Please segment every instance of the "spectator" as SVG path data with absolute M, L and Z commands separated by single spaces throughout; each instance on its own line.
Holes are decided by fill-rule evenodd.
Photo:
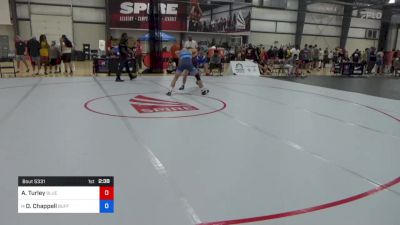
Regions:
M 299 56 L 300 52 L 299 47 L 298 46 L 294 46 L 291 50 L 291 55 L 294 56 L 292 55 L 297 55 L 297 58 Z M 298 58 L 297 59 L 298 61 Z
M 316 44 L 312 50 L 312 55 L 313 65 L 313 69 L 318 69 L 319 59 L 320 50 L 319 50 L 317 45 Z
M 47 75 L 48 75 L 47 70 L 47 68 L 49 64 L 49 49 L 50 47 L 47 41 L 47 39 L 45 35 L 43 33 L 40 37 L 40 60 L 39 71 L 41 70 L 41 66 L 44 65 L 44 74 Z
M 111 35 L 107 41 L 106 46 L 106 54 L 108 55 L 112 55 L 113 42 L 113 38 Z
M 323 53 L 323 66 L 324 70 L 326 68 L 326 64 L 329 64 L 330 59 L 329 58 L 329 50 L 330 49 L 326 48 Z
M 324 57 L 324 51 L 321 49 L 323 48 L 319 48 L 319 53 L 318 66 L 318 70 L 321 70 L 322 68 L 323 61 Z
M 26 71 L 28 74 L 29 70 L 30 72 L 28 64 L 26 60 L 27 50 L 27 46 L 25 42 L 25 41 L 22 40 L 20 36 L 17 36 L 16 39 L 15 43 L 16 55 L 17 67 L 17 71 L 15 72 L 19 73 L 20 66 L 20 62 L 22 61 L 26 67 Z
M 363 68 L 365 68 L 367 64 L 368 56 L 368 49 L 366 49 L 362 52 L 361 57 L 361 62 L 363 66 Z
M 397 55 L 394 60 L 393 65 L 394 74 L 395 78 L 399 73 L 400 69 L 400 60 L 398 55 Z
M 50 62 L 50 72 L 53 73 L 58 73 L 59 69 L 58 60 L 61 56 L 61 54 L 60 49 L 56 46 L 56 42 L 54 41 L 52 41 L 50 48 L 49 54 Z M 53 72 L 53 67 L 55 68 Z
M 296 59 L 298 58 L 297 54 L 294 54 L 288 61 L 286 65 L 285 66 L 286 69 L 288 69 L 288 75 L 295 75 L 297 64 L 298 60 Z
M 177 67 L 179 62 L 179 57 L 176 53 L 176 52 L 181 50 L 181 48 L 177 41 L 174 41 L 173 45 L 172 45 L 170 50 L 172 57 L 172 59 L 175 63 Z
M 28 49 L 28 52 L 31 59 L 31 62 L 34 75 L 35 73 L 36 67 L 37 65 L 38 71 L 37 69 L 36 75 L 39 75 L 40 56 L 40 45 L 39 40 L 38 42 L 35 36 L 29 40 L 27 45 Z
M 256 53 L 256 51 L 253 47 L 252 44 L 249 44 L 249 46 L 246 50 L 246 52 L 245 59 L 251 61 L 257 62 L 258 61 L 258 57 Z
M 368 64 L 367 69 L 367 73 L 370 74 L 371 74 L 373 70 L 375 67 L 376 62 L 377 60 L 377 56 L 375 50 L 375 48 L 373 47 L 368 51 L 369 53 Z
M 168 69 L 170 66 L 170 62 L 169 62 L 172 57 L 172 56 L 171 52 L 167 50 L 167 47 L 164 47 L 162 50 L 162 66 L 164 75 L 167 75 L 168 73 Z
M 353 53 L 351 57 L 352 57 L 353 64 L 354 63 L 359 63 L 361 55 L 360 51 L 358 50 L 360 49 L 356 49 L 354 53 Z
M 197 49 L 198 47 L 198 46 L 197 42 L 192 39 L 192 36 L 188 36 L 188 40 L 185 42 L 184 47 L 184 48 L 191 49 Z
M 278 58 L 280 62 L 284 61 L 285 57 L 285 52 L 282 46 L 281 46 L 278 51 Z
M 268 62 L 264 61 L 260 61 L 260 63 L 258 65 L 261 75 L 261 76 L 265 76 L 273 74 L 272 73 L 272 69 Z
M 223 68 L 222 67 L 222 61 L 221 56 L 217 53 L 219 52 L 215 50 L 213 55 L 211 56 L 210 61 L 210 70 L 212 71 L 214 69 L 219 69 L 220 74 L 222 75 Z
M 381 48 L 379 52 L 376 55 L 376 74 L 381 75 L 385 74 L 384 73 L 384 57 L 383 48 Z
M 204 69 L 205 74 L 208 75 L 209 75 L 209 69 L 208 71 L 209 64 L 208 66 L 207 58 L 203 51 L 200 51 L 198 55 L 195 57 L 194 58 L 194 66 L 195 66 L 199 69 Z
M 65 68 L 65 73 L 67 77 L 68 75 L 68 67 L 70 70 L 70 74 L 72 77 L 73 73 L 73 65 L 71 61 L 72 59 L 72 53 L 73 45 L 71 41 L 65 36 L 67 35 L 62 35 L 62 36 L 60 39 L 60 44 L 62 56 L 62 60 L 64 64 Z
M 142 69 L 143 53 L 143 48 L 141 44 L 141 41 L 138 39 L 135 46 L 136 51 L 135 52 L 135 57 L 136 69 L 137 73 L 136 74 Z
M 304 61 L 305 68 L 307 71 L 307 73 L 311 73 L 310 70 L 311 56 L 312 58 L 311 53 L 311 49 L 309 49 L 307 44 L 305 44 L 305 46 L 303 50 L 303 63 Z
M 334 56 L 334 52 L 331 50 L 330 49 L 328 56 L 329 63 L 333 63 L 334 59 L 333 61 Z

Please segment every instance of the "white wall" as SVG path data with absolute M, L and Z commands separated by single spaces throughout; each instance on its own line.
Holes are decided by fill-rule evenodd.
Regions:
M 398 33 L 397 38 L 396 49 L 400 49 L 400 29 L 396 32 Z
M 0 25 L 0 35 L 7 35 L 9 38 L 9 44 L 10 50 L 14 51 L 13 50 L 15 49 L 14 42 L 15 37 L 14 35 L 13 26 L 11 25 Z
M 9 0 L 0 0 L 0 25 L 11 25 L 10 14 L 11 16 L 9 4 Z
M 283 34 L 263 33 L 252 33 L 249 39 L 249 43 L 251 43 L 255 45 L 259 45 L 261 44 L 268 47 L 269 46 L 274 45 L 274 44 L 277 40 L 279 46 L 281 45 L 294 44 L 295 38 L 295 36 L 290 34 Z
M 323 49 L 327 47 L 330 49 L 333 49 L 339 46 L 340 44 L 340 38 L 336 37 L 312 36 L 307 35 L 303 35 L 302 40 L 301 47 L 304 47 L 305 44 L 312 45 L 313 45 L 317 44 L 319 48 L 321 48 Z
M 82 50 L 83 46 L 83 44 L 90 44 L 92 50 L 98 49 L 99 47 L 98 42 L 99 44 L 99 40 L 105 40 L 106 38 L 106 31 L 105 33 L 106 28 L 105 25 L 97 24 L 88 24 L 76 23 L 73 25 L 74 33 L 74 42 L 77 50 Z M 90 32 L 86 31 L 90 30 Z
M 92 49 L 98 49 L 98 40 L 104 40 L 106 31 L 105 27 L 106 17 L 105 9 L 95 8 L 86 8 L 89 7 L 105 7 L 105 0 L 29 0 L 18 0 L 19 4 L 17 4 L 17 18 L 26 20 L 19 20 L 18 22 L 20 35 L 25 39 L 29 38 L 33 35 L 38 36 L 43 33 L 47 35 L 49 41 L 56 39 L 58 40 L 61 34 L 65 34 L 73 41 L 76 46 L 76 49 L 81 50 L 83 42 L 91 44 Z M 29 9 L 28 3 L 29 1 L 33 3 L 54 4 L 62 4 L 68 6 L 42 5 L 31 4 Z M 69 22 L 61 22 L 56 18 L 69 18 Z M 36 18 L 42 18 L 39 22 Z M 26 19 L 32 20 L 27 22 Z M 77 23 L 73 23 L 73 21 L 77 21 Z M 71 8 L 71 4 L 74 6 Z
M 31 38 L 32 34 L 31 29 L 31 25 L 30 21 L 20 21 L 18 22 L 19 28 L 19 36 L 25 40 L 27 40 Z
M 378 43 L 378 41 L 376 40 L 356 39 L 352 38 L 348 38 L 346 44 L 346 48 L 351 54 L 355 49 L 363 50 L 366 48 L 373 47 L 371 46 L 377 47 Z
M 58 42 L 61 36 L 65 35 L 69 38 L 74 41 L 72 33 L 72 18 L 69 16 L 60 16 L 40 15 L 32 15 L 31 19 L 32 31 L 33 36 L 36 36 L 39 41 L 40 35 L 45 34 L 49 43 L 52 41 Z

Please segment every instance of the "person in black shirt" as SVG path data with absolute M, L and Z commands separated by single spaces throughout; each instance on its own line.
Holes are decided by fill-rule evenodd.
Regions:
M 27 48 L 26 50 L 27 47 L 25 43 L 21 38 L 22 37 L 18 36 L 16 38 L 15 45 L 16 53 L 17 69 L 17 73 L 19 73 L 20 65 L 21 60 L 27 68 L 26 70 L 27 74 L 30 70 L 26 60 L 27 51 L 26 53 Z
M 371 47 L 369 54 L 369 59 L 367 69 L 367 73 L 370 74 L 371 74 L 373 69 L 374 69 L 377 59 L 376 50 L 374 47 Z
M 246 58 L 246 60 L 250 60 L 256 62 L 258 61 L 258 57 L 257 56 L 256 51 L 253 47 L 252 44 L 249 44 L 249 46 L 246 50 L 245 60 Z
M 356 49 L 354 53 L 353 52 L 352 57 L 353 63 L 359 63 L 361 55 L 361 51 L 360 53 L 359 49 Z
M 36 74 L 37 75 L 39 75 L 40 56 L 40 44 L 36 37 L 32 37 L 28 42 L 27 46 L 28 48 L 28 52 L 31 58 L 31 62 L 33 70 L 34 73 L 37 65 L 38 68 L 38 70 Z
M 133 76 L 130 70 L 129 66 L 130 56 L 132 52 L 128 47 L 128 37 L 126 33 L 123 33 L 120 40 L 119 45 L 120 58 L 118 70 L 116 80 L 116 82 L 123 82 L 123 81 L 120 77 L 122 71 L 125 66 L 127 72 L 128 72 L 130 79 L 131 80 L 135 79 L 138 76 Z

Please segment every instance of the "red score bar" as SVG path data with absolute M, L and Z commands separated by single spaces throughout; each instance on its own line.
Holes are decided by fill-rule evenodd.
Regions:
M 101 186 L 100 189 L 100 200 L 114 200 L 114 187 L 112 186 L 106 187 L 108 186 Z

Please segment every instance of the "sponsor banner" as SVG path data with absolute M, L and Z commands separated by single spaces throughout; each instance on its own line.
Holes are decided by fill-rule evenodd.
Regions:
M 206 9 L 205 5 L 197 3 L 192 3 L 189 17 L 188 26 L 188 31 L 197 32 L 211 32 L 226 33 L 245 32 L 250 30 L 251 11 L 251 7 L 239 7 L 242 5 L 233 5 L 232 8 L 238 8 L 229 12 L 229 5 L 222 5 L 213 10 L 213 17 L 211 18 L 211 14 L 210 10 L 204 11 Z
M 360 18 L 363 19 L 367 20 L 370 19 L 374 19 L 381 20 L 383 15 L 381 10 L 371 9 L 362 9 L 358 11 L 359 15 Z
M 353 71 L 352 70 L 352 64 L 350 63 L 343 63 L 342 66 L 342 75 L 348 75 L 346 76 L 352 75 Z
M 354 65 L 353 63 L 353 75 L 363 75 L 364 67 L 364 65 L 359 63 L 355 63 Z
M 122 0 L 114 0 L 109 2 L 109 11 L 111 20 L 110 25 L 113 28 L 124 28 L 145 29 L 149 28 L 148 20 L 149 22 L 149 0 L 130 1 Z M 187 21 L 187 9 L 186 5 L 178 2 L 166 2 L 164 3 L 160 3 L 161 17 L 161 26 L 163 30 L 167 30 L 186 31 L 187 27 L 186 23 Z
M 250 76 L 260 76 L 260 73 L 259 68 L 257 64 L 251 61 L 231 61 L 230 64 L 233 75 Z

